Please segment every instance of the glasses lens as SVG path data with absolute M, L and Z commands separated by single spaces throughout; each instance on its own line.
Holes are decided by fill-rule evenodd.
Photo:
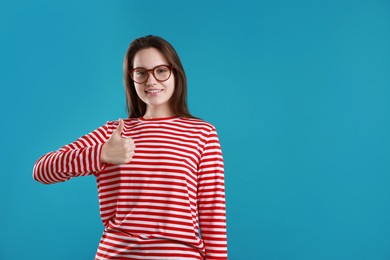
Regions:
M 170 77 L 171 71 L 170 67 L 169 66 L 161 65 L 163 66 L 159 66 L 154 69 L 154 76 L 155 76 L 157 80 L 161 81 L 165 81 L 166 80 Z
M 146 69 L 141 68 L 137 68 L 132 71 L 131 76 L 134 81 L 138 83 L 142 83 L 146 81 L 148 76 L 148 73 Z

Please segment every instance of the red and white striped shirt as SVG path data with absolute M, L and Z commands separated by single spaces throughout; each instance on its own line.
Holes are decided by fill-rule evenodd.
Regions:
M 124 127 L 121 137 L 131 137 L 136 144 L 135 153 L 130 163 L 124 164 L 105 164 L 100 161 L 101 148 L 118 126 L 118 121 L 108 122 L 103 126 L 56 151 L 47 154 L 38 159 L 34 167 L 33 176 L 35 180 L 47 184 L 65 181 L 73 177 L 94 174 L 97 180 L 101 218 L 105 227 L 96 255 L 94 259 L 146 259 L 151 260 L 186 259 L 227 260 L 225 195 L 223 158 L 216 130 L 212 125 L 201 120 L 176 117 L 154 119 L 132 118 L 124 120 Z

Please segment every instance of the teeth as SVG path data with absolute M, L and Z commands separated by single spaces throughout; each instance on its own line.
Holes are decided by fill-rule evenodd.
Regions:
M 163 90 L 149 90 L 145 92 L 149 93 L 158 93 L 162 91 Z

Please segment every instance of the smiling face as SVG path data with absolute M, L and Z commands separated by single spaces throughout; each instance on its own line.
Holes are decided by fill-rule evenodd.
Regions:
M 171 116 L 172 114 L 172 110 L 169 102 L 174 92 L 175 86 L 175 77 L 173 71 L 167 81 L 158 81 L 154 76 L 152 71 L 148 71 L 149 75 L 145 83 L 141 84 L 134 82 L 135 89 L 138 96 L 147 106 L 146 112 L 144 116 L 158 117 Z M 170 65 L 167 60 L 161 52 L 155 48 L 148 48 L 138 51 L 135 55 L 133 61 L 133 68 L 144 68 L 148 70 L 152 70 L 161 65 Z M 158 68 L 157 68 L 154 73 L 166 73 Z

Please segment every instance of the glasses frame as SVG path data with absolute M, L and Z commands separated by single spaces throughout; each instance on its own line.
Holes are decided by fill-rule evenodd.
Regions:
M 158 65 L 151 69 L 147 69 L 143 67 L 137 67 L 130 70 L 129 71 L 130 79 L 131 77 L 132 81 L 138 84 L 143 84 L 147 82 L 149 78 L 150 72 L 151 72 L 153 76 L 156 80 L 156 81 L 161 82 L 167 81 L 170 77 L 172 73 L 173 67 L 174 66 L 170 65 L 160 64 L 162 65 Z M 167 67 L 169 70 L 169 75 L 166 80 L 161 80 L 157 79 L 155 73 L 155 69 L 162 66 Z M 136 69 L 143 69 L 147 72 L 147 76 L 145 80 L 141 82 L 138 82 L 134 80 L 133 75 L 134 70 L 138 70 Z

